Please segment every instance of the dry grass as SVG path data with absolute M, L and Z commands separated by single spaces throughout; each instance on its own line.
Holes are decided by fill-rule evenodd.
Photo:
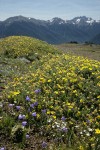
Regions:
M 94 45 L 79 44 L 63 44 L 59 45 L 56 45 L 56 47 L 63 51 L 65 53 L 69 53 L 73 54 L 77 56 L 81 56 L 86 57 L 90 59 L 92 59 L 100 61 L 100 45 L 96 45 L 92 44 Z

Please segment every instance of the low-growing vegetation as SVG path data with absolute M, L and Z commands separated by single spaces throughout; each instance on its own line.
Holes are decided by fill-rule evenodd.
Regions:
M 57 49 L 58 47 L 60 51 L 63 51 L 63 53 L 67 53 L 72 54 L 76 56 L 84 56 L 86 58 L 100 61 L 100 45 L 98 45 L 90 43 L 83 43 L 85 44 L 81 43 L 83 44 L 74 43 L 70 42 L 71 43 L 60 44 L 62 45 L 56 45 Z
M 42 149 L 55 150 L 100 150 L 100 83 L 100 61 L 90 60 L 86 58 L 69 54 L 65 54 L 61 53 L 53 47 L 48 44 L 32 38 L 24 37 L 9 37 L 0 41 L 0 51 L 1 55 L 0 60 L 0 68 L 1 66 L 0 75 L 0 146 L 1 150 L 9 149 L 10 150 L 15 150 L 20 149 L 29 150 L 33 149 L 38 150 Z
M 5 38 L 0 41 L 0 54 L 5 56 L 9 58 L 14 58 L 23 57 L 29 59 L 35 60 L 36 58 L 40 59 L 42 55 L 43 55 L 47 53 L 52 53 L 52 54 L 56 52 L 55 48 L 54 48 L 50 45 L 45 42 L 39 40 L 34 38 L 22 36 L 10 36 L 12 37 Z

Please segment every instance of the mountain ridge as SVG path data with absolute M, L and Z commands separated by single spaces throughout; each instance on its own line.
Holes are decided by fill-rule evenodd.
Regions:
M 81 21 L 82 21 L 86 22 L 90 24 L 90 23 L 94 23 L 95 22 L 100 23 L 100 20 L 95 20 L 90 17 L 82 16 L 74 17 L 73 19 L 67 20 L 68 19 L 65 20 L 61 18 L 57 17 L 55 17 L 49 20 L 45 20 L 37 19 L 29 17 L 25 17 L 21 15 L 18 16 L 10 17 L 4 20 L 5 21 L 0 21 L 0 22 L 15 21 L 23 21 L 38 22 L 51 23 L 52 22 L 53 23 L 57 22 L 55 23 L 61 23 L 61 22 L 65 24 L 66 23 L 72 23 L 72 22 L 77 24 L 78 23 Z
M 89 41 L 89 40 L 94 38 L 96 35 L 100 33 L 100 21 L 98 20 L 93 20 L 92 18 L 84 16 L 76 17 L 70 20 L 64 20 L 60 18 L 56 17 L 50 20 L 41 20 L 28 17 L 26 17 L 19 15 L 21 16 L 16 16 L 5 19 L 7 20 L 1 21 L 0 22 L 0 38 L 1 38 L 14 35 L 24 35 L 34 37 L 47 42 L 51 44 L 58 44 L 66 42 L 74 41 L 81 42 Z

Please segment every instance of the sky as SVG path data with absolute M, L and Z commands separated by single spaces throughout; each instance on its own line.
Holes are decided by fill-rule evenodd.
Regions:
M 85 16 L 90 17 L 96 20 L 100 20 L 100 0 L 0 0 L 0 21 L 2 21 L 10 17 L 21 15 L 27 17 L 31 17 L 37 19 L 45 20 L 49 20 L 55 17 L 57 17 L 61 18 L 65 20 L 69 20 L 75 18 L 73 17 L 81 16 Z

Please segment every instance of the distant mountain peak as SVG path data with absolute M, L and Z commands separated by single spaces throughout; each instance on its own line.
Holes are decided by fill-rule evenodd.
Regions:
M 69 21 L 69 22 L 73 24 L 77 24 L 81 25 L 90 24 L 90 25 L 94 23 L 95 22 L 97 22 L 90 17 L 82 16 L 79 17 L 76 17 Z
M 27 21 L 28 19 L 28 18 L 20 15 L 18 16 L 11 17 L 5 20 L 4 22 L 7 22 L 8 24 L 12 23 L 16 21 Z
M 14 19 L 15 20 L 25 19 L 28 18 L 21 15 L 18 16 L 10 17 L 7 19 L 5 20 L 10 20 Z
M 48 21 L 52 24 L 61 24 L 65 23 L 65 20 L 62 19 L 58 17 L 55 17 L 50 20 Z

